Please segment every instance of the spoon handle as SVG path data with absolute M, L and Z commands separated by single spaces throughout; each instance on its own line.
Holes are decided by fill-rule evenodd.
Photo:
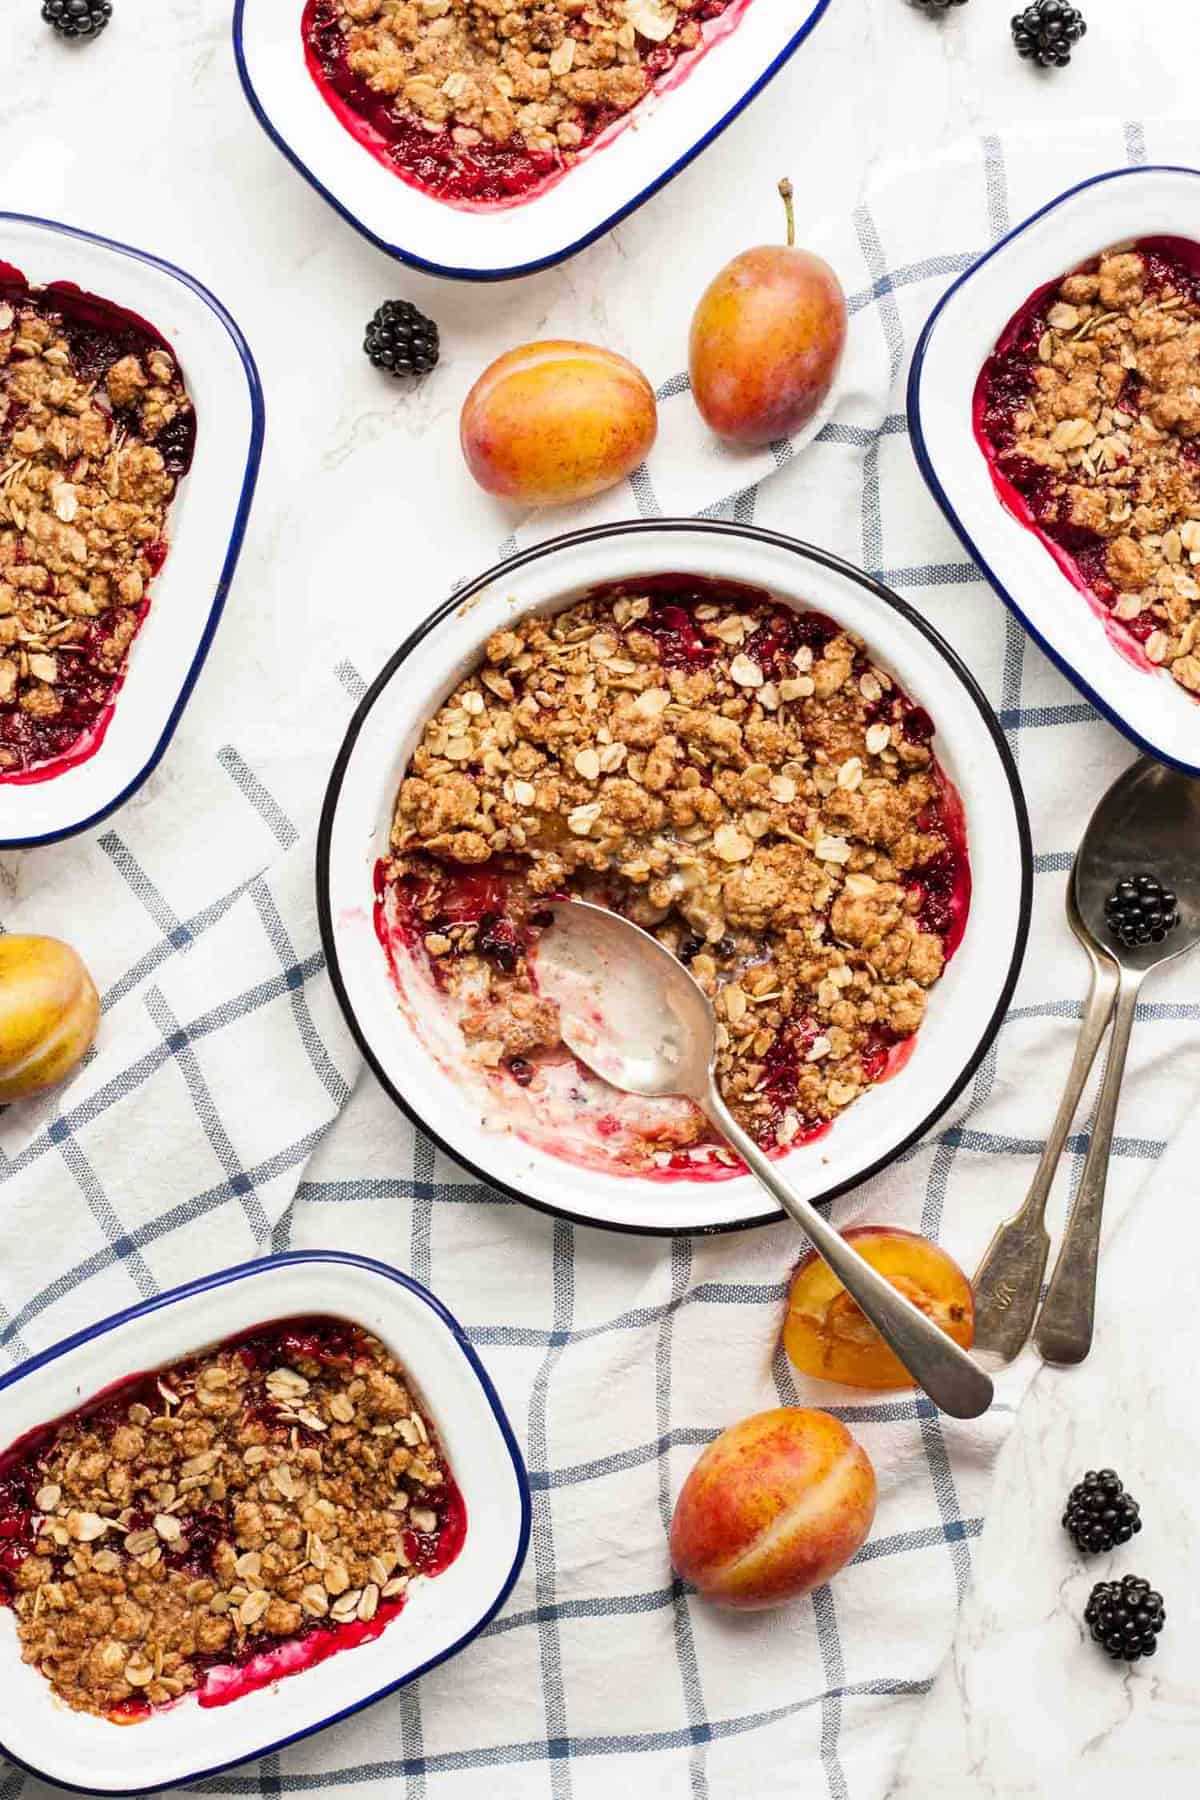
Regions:
M 1044 1223 L 1045 1208 L 1066 1140 L 1100 1044 L 1111 1020 L 1119 979 L 1118 965 L 1107 957 L 1102 959 L 1092 952 L 1092 983 L 1065 1089 L 1024 1204 L 1012 1218 L 998 1227 L 974 1278 L 975 1327 L 974 1347 L 1011 1362 L 1029 1338 L 1037 1311 L 1050 1242 Z
M 960 1418 L 975 1418 L 986 1411 L 993 1398 L 993 1384 L 985 1372 L 950 1338 L 861 1257 L 813 1205 L 796 1194 L 780 1176 L 775 1166 L 735 1121 L 711 1081 L 703 1104 L 707 1117 L 787 1213 L 804 1229 L 812 1244 L 925 1392 L 943 1411 Z
M 1046 1362 L 1073 1365 L 1085 1359 L 1092 1344 L 1099 1248 L 1108 1169 L 1122 1079 L 1141 980 L 1124 971 L 1118 993 L 1112 1039 L 1097 1107 L 1094 1129 L 1082 1172 L 1079 1189 L 1034 1335 L 1037 1346 Z

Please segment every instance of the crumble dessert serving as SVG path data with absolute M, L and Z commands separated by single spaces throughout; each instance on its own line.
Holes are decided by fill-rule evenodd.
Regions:
M 1165 668 L 1183 689 L 1200 695 L 1200 374 L 1200 247 L 1180 240 L 1160 239 L 1109 252 L 1036 293 L 1009 323 L 980 375 L 975 397 L 975 426 L 1003 503 L 1038 533 L 1069 577 L 1101 614 L 1112 641 L 1141 666 Z
M 470 203 L 504 203 L 526 194 L 571 163 L 607 126 L 628 113 L 682 57 L 699 52 L 707 23 L 740 12 L 750 0 L 307 0 L 302 22 L 309 69 L 328 102 L 363 145 L 401 176 L 441 198 Z
M 23 1660 L 36 1666 L 70 1707 L 126 1723 L 195 1690 L 202 1705 L 217 1705 L 377 1636 L 401 1610 L 412 1579 L 438 1573 L 457 1557 L 466 1533 L 465 1511 L 430 1422 L 406 1384 L 404 1372 L 376 1337 L 338 1318 L 314 1317 L 277 1321 L 155 1373 L 136 1376 L 16 1443 L 0 1459 L 0 1597 L 14 1608 Z
M 196 419 L 176 357 L 151 326 L 125 310 L 67 284 L 32 289 L 15 269 L 0 262 L 0 780 L 47 779 L 97 750 L 126 670 L 129 651 L 148 609 L 150 584 L 167 556 L 167 517 L 177 485 L 192 463 Z
M 537 989 L 537 942 L 549 896 L 571 895 L 610 905 L 650 931 L 688 966 L 717 1005 L 719 1086 L 739 1121 L 766 1148 L 782 1148 L 816 1133 L 903 1059 L 923 1019 L 927 997 L 964 930 L 970 884 L 961 806 L 930 748 L 935 726 L 852 635 L 818 613 L 792 611 L 757 590 L 667 575 L 606 590 L 549 617 L 527 616 L 489 638 L 483 658 L 426 725 L 397 796 L 389 857 L 378 870 L 377 924 L 398 974 L 401 954 L 417 960 L 459 1027 L 459 1059 L 504 1088 L 507 1123 L 535 1135 L 528 1118 L 558 1121 L 558 1152 L 648 1171 L 736 1163 L 691 1103 L 622 1097 L 580 1067 L 560 1043 L 557 1006 Z

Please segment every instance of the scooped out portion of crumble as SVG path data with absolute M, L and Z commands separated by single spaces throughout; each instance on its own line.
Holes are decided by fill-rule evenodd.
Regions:
M 458 1025 L 463 1060 L 536 1112 L 539 1094 L 570 1102 L 589 1116 L 598 1157 L 644 1171 L 729 1161 L 697 1110 L 670 1102 L 639 1102 L 636 1127 L 626 1130 L 614 1091 L 596 1095 L 560 1041 L 557 1006 L 538 990 L 537 947 L 549 896 L 573 895 L 611 906 L 656 935 L 691 971 L 717 1007 L 719 1086 L 738 1119 L 765 1148 L 780 1149 L 821 1131 L 902 1059 L 965 924 L 970 878 L 960 804 L 932 751 L 933 724 L 854 636 L 816 612 L 794 611 L 758 591 L 674 576 L 627 584 L 493 634 L 482 659 L 427 722 L 396 798 L 390 856 L 378 874 L 391 941 L 419 961 Z

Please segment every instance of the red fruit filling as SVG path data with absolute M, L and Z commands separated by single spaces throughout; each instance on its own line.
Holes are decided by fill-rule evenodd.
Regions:
M 934 722 L 835 620 L 784 606 L 756 589 L 664 573 L 594 591 L 555 616 L 523 619 L 490 638 L 483 659 L 427 723 L 398 796 L 389 854 L 376 871 L 376 924 L 403 999 L 412 996 L 405 964 L 416 962 L 461 1033 L 467 1066 L 504 1085 L 499 1112 L 507 1129 L 552 1135 L 555 1152 L 659 1176 L 731 1172 L 703 1119 L 684 1103 L 621 1099 L 567 1055 L 556 1000 L 539 979 L 538 944 L 550 896 L 572 896 L 614 908 L 660 938 L 712 997 L 719 1023 L 717 1077 L 735 1116 L 766 1150 L 780 1152 L 825 1130 L 865 1087 L 898 1071 L 924 1014 L 925 996 L 963 937 L 971 892 L 963 808 L 933 753 Z
M 1147 239 L 1129 249 L 1111 251 L 1037 290 L 1009 321 L 978 377 L 973 399 L 973 427 L 1002 505 L 1040 538 L 1066 576 L 1100 617 L 1113 647 L 1139 668 L 1164 667 L 1189 694 L 1200 695 L 1200 609 L 1190 560 L 1200 512 L 1200 406 L 1194 373 L 1200 344 L 1200 247 L 1181 239 Z
M 459 41 L 464 68 L 449 70 L 469 84 L 457 98 L 442 84 L 443 58 L 436 58 L 434 74 L 405 76 L 386 16 L 351 18 L 337 0 L 306 0 L 302 26 L 307 68 L 328 104 L 360 144 L 401 178 L 443 200 L 463 206 L 503 206 L 541 191 L 568 169 L 672 71 L 684 72 L 712 39 L 702 29 L 726 17 L 729 29 L 750 0 L 702 0 L 679 18 L 669 41 L 657 44 L 638 36 L 633 58 L 611 59 L 582 76 L 582 68 L 559 71 L 554 53 L 568 40 L 577 46 L 610 39 L 618 15 L 599 10 L 559 9 L 554 1 L 536 9 L 514 5 L 498 37 L 494 29 L 474 42 Z M 537 113 L 541 122 L 534 142 L 518 124 L 521 112 Z M 466 100 L 482 78 L 492 105 Z M 474 21 L 449 15 L 452 32 L 475 30 Z
M 126 670 L 128 655 L 150 605 L 149 587 L 168 554 L 163 528 L 176 487 L 191 466 L 197 422 L 172 350 L 152 325 L 125 309 L 65 282 L 33 289 L 17 269 L 0 262 L 0 513 L 0 780 L 21 783 L 48 779 L 92 756 L 102 741 Z
M 413 1578 L 438 1574 L 459 1555 L 466 1533 L 466 1510 L 433 1433 L 380 1340 L 347 1321 L 316 1315 L 262 1326 L 165 1370 L 129 1377 L 68 1415 L 29 1433 L 0 1457 L 0 1600 L 14 1607 L 24 1660 L 35 1663 L 69 1705 L 129 1724 L 191 1692 L 205 1705 L 218 1705 L 378 1635 L 403 1607 Z

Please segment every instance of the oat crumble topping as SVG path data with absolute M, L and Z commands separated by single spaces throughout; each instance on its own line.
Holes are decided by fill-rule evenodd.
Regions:
M 688 965 L 718 1007 L 720 1087 L 741 1123 L 766 1145 L 786 1144 L 833 1118 L 884 1072 L 890 1047 L 918 1031 L 928 995 L 962 929 L 970 882 L 954 797 L 929 748 L 934 727 L 852 635 L 815 613 L 792 613 L 757 592 L 669 579 L 678 591 L 635 586 L 591 598 L 548 618 L 527 616 L 488 640 L 485 658 L 427 723 L 397 798 L 385 883 L 439 986 L 455 998 L 471 1060 L 536 1090 L 540 1062 L 563 1057 L 555 1003 L 538 995 L 528 956 L 549 916 L 538 900 L 566 892 L 610 904 L 653 933 Z M 698 1114 L 682 1143 L 708 1139 Z M 647 1162 L 662 1145 L 646 1142 L 640 1151 Z
M 130 1384 L 14 1446 L 0 1461 L 0 1596 L 14 1607 L 23 1659 L 37 1666 L 61 1698 L 76 1709 L 119 1718 L 136 1717 L 199 1686 L 212 1666 L 238 1664 L 289 1640 L 380 1624 L 400 1609 L 410 1578 L 446 1565 L 461 1544 L 461 1506 L 431 1424 L 407 1387 L 402 1369 L 376 1338 L 337 1319 L 286 1320 Z
M 1200 415 L 1200 259 L 1167 241 L 1109 252 L 1037 296 L 1011 322 L 981 377 L 975 405 L 981 433 L 995 455 L 994 469 L 1024 498 L 1036 527 L 1072 559 L 1083 582 L 1125 634 L 1187 691 L 1200 695 Z
M 0 773 L 16 773 L 69 756 L 101 720 L 122 678 L 127 656 L 145 613 L 151 580 L 165 559 L 168 510 L 178 482 L 190 462 L 196 422 L 178 365 L 169 350 L 128 313 L 72 291 L 31 290 L 0 268 Z
M 393 143 L 392 159 L 427 185 L 462 198 L 497 199 L 523 190 L 577 152 L 610 122 L 632 109 L 680 54 L 697 48 L 703 24 L 724 12 L 732 0 L 309 0 L 305 34 L 325 80 Z M 492 160 L 490 149 L 515 146 L 528 160 Z M 411 140 L 392 128 L 408 120 L 418 128 Z

